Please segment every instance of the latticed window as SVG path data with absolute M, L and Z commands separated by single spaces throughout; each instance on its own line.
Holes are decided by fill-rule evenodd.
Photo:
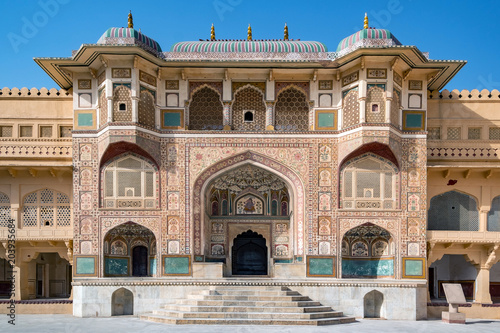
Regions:
M 469 195 L 454 191 L 450 191 L 432 198 L 430 202 L 430 206 L 428 214 L 428 230 L 448 230 L 471 231 L 477 231 L 479 226 L 479 213 L 475 199 Z
M 1 192 L 0 193 L 0 227 L 7 227 L 11 218 L 11 212 L 10 201 L 9 197 L 5 194 Z
M 487 227 L 487 231 L 500 231 L 500 196 L 494 198 L 491 205 L 491 208 L 488 214 Z
M 279 94 L 275 107 L 275 129 L 278 131 L 308 131 L 309 125 L 309 105 L 307 101 L 305 93 L 295 88 L 290 88 Z
M 344 166 L 342 172 L 342 193 L 341 208 L 350 209 L 393 209 L 397 208 L 397 180 L 398 171 L 396 167 L 389 162 L 382 158 L 372 154 L 367 154 L 347 162 Z
M 66 194 L 48 189 L 45 189 L 28 194 L 23 200 L 22 219 L 23 227 L 67 227 L 71 226 L 71 211 L 69 198 Z
M 103 172 L 103 186 L 104 208 L 155 208 L 156 190 L 156 172 L 151 164 L 137 157 L 128 155 L 128 156 L 118 159 L 109 164 Z
M 222 130 L 223 126 L 223 106 L 218 93 L 214 90 L 208 87 L 204 87 L 194 93 L 189 108 L 189 128 L 193 130 Z

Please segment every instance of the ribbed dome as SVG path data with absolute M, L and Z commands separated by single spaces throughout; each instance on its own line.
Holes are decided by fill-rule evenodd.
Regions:
M 327 52 L 327 47 L 323 44 L 319 42 L 311 41 L 283 40 L 254 40 L 250 41 L 246 40 L 231 40 L 227 41 L 218 40 L 214 41 L 204 41 L 180 42 L 173 45 L 170 52 L 225 52 L 229 53 L 238 52 L 255 52 L 278 53 L 308 53 Z
M 339 43 L 337 48 L 337 52 L 345 51 L 345 53 L 352 51 L 357 48 L 361 47 L 372 46 L 381 46 L 379 47 L 387 46 L 402 45 L 390 31 L 386 29 L 381 29 L 369 28 L 367 29 L 363 29 L 345 38 Z
M 159 44 L 159 43 L 138 31 L 132 28 L 110 28 L 105 31 L 96 44 L 118 45 L 122 44 L 124 45 L 135 44 L 145 49 L 154 53 L 158 53 L 163 52 Z

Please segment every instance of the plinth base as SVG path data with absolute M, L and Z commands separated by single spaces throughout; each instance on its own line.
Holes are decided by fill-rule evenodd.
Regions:
M 466 315 L 463 313 L 458 313 L 442 312 L 442 321 L 446 323 L 465 324 L 466 319 Z

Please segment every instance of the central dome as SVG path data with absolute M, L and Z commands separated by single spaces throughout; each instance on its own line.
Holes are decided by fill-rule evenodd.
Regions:
M 139 46 L 147 50 L 156 54 L 162 52 L 162 50 L 159 43 L 138 31 L 133 28 L 117 28 L 116 27 L 107 29 L 97 42 L 97 44 L 125 45 L 134 44 Z
M 388 29 L 365 28 L 345 38 L 339 43 L 336 52 L 348 53 L 358 48 L 363 47 L 382 47 L 398 45 L 402 45 L 392 33 Z
M 170 52 L 220 52 L 224 53 L 245 52 L 285 53 L 296 53 L 327 52 L 326 46 L 320 42 L 312 41 L 284 40 L 216 40 L 212 41 L 192 41 L 180 42 L 173 45 Z

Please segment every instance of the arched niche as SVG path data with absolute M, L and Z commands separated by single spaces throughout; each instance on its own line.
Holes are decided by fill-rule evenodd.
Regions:
M 120 288 L 113 292 L 112 296 L 111 305 L 111 310 L 112 316 L 127 315 L 133 315 L 133 308 L 134 298 L 133 293 L 129 290 L 125 288 Z

